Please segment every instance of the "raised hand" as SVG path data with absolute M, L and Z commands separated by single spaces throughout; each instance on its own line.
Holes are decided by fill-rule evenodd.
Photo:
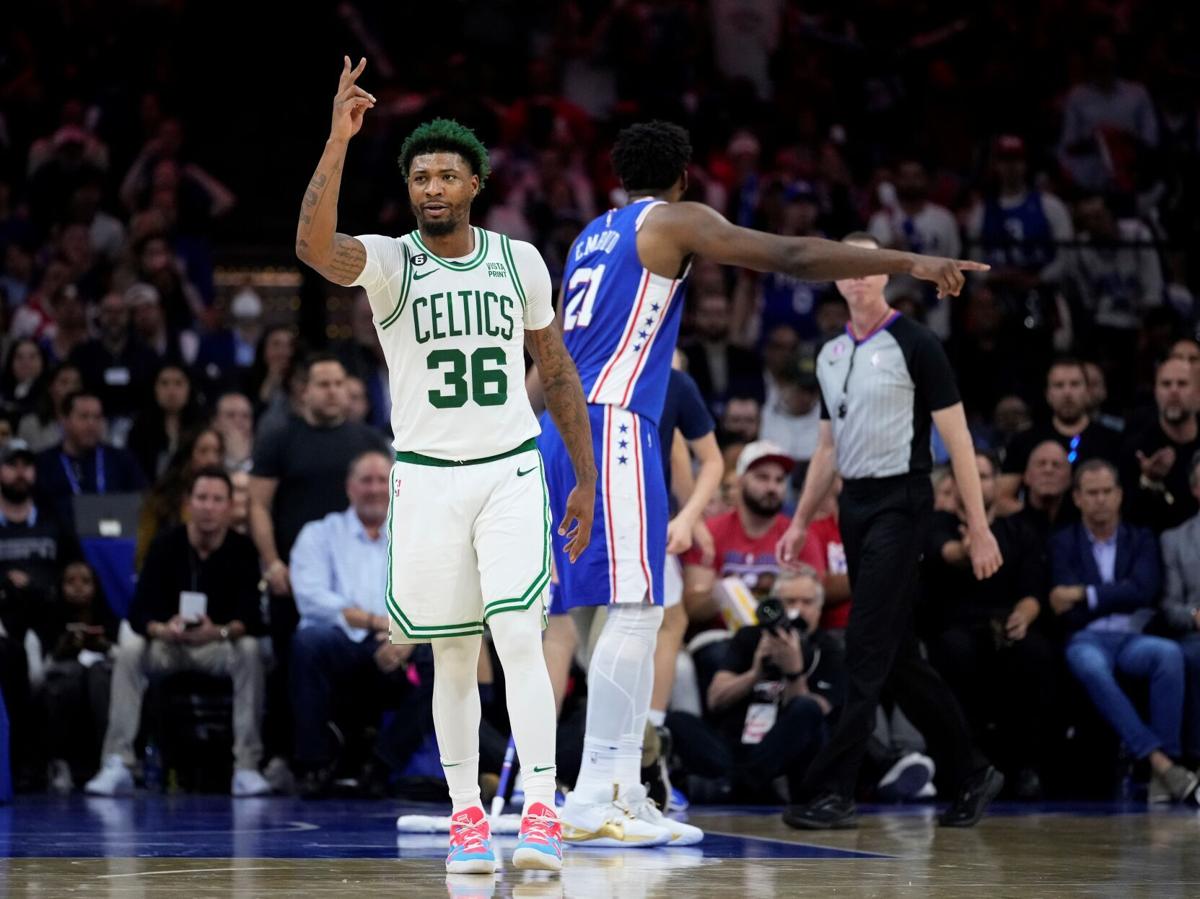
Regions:
M 363 117 L 367 109 L 373 108 L 376 102 L 375 97 L 356 84 L 357 79 L 365 69 L 366 59 L 362 58 L 357 65 L 351 68 L 350 58 L 345 55 L 343 69 L 339 78 L 337 93 L 334 99 L 331 132 L 331 138 L 347 141 L 359 132 L 363 123 Z
M 948 296 L 958 296 L 965 283 L 964 271 L 987 271 L 991 268 L 986 264 L 968 260 L 959 260 L 937 257 L 914 255 L 910 274 L 916 278 L 936 283 L 938 299 Z

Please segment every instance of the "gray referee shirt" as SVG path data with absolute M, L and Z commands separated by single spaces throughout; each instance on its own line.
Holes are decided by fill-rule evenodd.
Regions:
M 831 421 L 838 469 L 846 479 L 880 478 L 913 473 L 928 473 L 932 467 L 931 440 L 931 413 L 960 402 L 952 368 L 938 339 L 926 328 L 895 311 L 884 324 L 859 342 L 848 332 L 824 344 L 818 356 L 817 373 L 822 395 L 821 417 Z

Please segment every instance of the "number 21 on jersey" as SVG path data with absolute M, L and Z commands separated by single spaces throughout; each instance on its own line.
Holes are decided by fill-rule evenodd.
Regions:
M 568 294 L 564 313 L 563 328 L 564 332 L 578 327 L 583 328 L 589 325 L 592 318 L 594 305 L 605 269 L 604 264 L 589 268 L 579 268 L 574 271 L 567 288 Z

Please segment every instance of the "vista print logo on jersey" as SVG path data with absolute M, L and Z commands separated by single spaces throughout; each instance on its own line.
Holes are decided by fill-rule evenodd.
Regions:
M 489 277 L 498 278 L 508 278 L 507 268 L 504 263 L 490 262 L 486 264 Z

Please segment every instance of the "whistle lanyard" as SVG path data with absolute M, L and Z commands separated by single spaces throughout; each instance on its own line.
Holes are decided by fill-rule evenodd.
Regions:
M 73 494 L 78 495 L 83 493 L 79 478 L 83 473 L 83 463 L 80 459 L 80 472 L 77 478 L 73 462 L 65 453 L 60 452 L 60 460 Z M 97 447 L 95 456 L 96 476 L 96 493 L 103 495 L 106 491 L 106 483 L 103 447 Z

